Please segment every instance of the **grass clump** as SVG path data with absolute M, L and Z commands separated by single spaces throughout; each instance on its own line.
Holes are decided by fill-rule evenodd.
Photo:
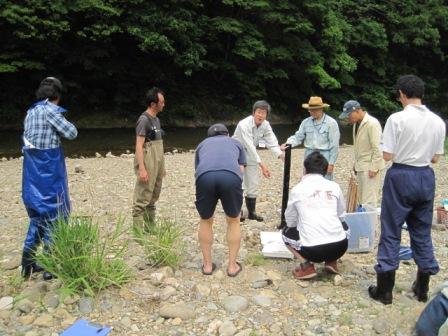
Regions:
M 264 258 L 264 257 L 262 254 L 258 253 L 250 253 L 252 254 L 248 254 L 245 259 L 245 264 L 255 266 L 259 266 L 266 265 L 268 262 L 268 260 Z
M 146 259 L 149 265 L 153 267 L 168 266 L 176 268 L 182 260 L 182 256 L 185 250 L 185 244 L 179 239 L 183 236 L 183 231 L 177 223 L 168 219 L 160 218 L 142 228 L 138 226 L 133 225 L 133 233 L 137 242 L 143 247 Z
M 112 232 L 101 236 L 99 225 L 93 222 L 90 217 L 71 217 L 66 220 L 60 219 L 54 223 L 51 234 L 52 242 L 48 247 L 37 254 L 36 259 L 47 271 L 53 274 L 62 281 L 64 285 L 75 292 L 84 292 L 92 296 L 97 292 L 111 285 L 119 286 L 127 282 L 130 278 L 130 270 L 122 259 L 128 245 L 123 244 L 123 233 L 121 221 L 117 224 Z

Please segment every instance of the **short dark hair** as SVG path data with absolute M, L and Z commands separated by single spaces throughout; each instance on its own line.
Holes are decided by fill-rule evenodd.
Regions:
M 312 153 L 307 156 L 304 162 L 305 172 L 307 174 L 320 174 L 324 176 L 327 174 L 328 165 L 329 165 L 327 160 L 326 159 L 323 155 L 316 151 Z
M 404 75 L 399 77 L 397 81 L 395 86 L 397 91 L 397 95 L 399 96 L 399 90 L 404 94 L 405 94 L 407 98 L 417 98 L 422 99 L 424 95 L 425 88 L 425 84 L 422 79 L 417 76 L 409 74 L 411 75 Z
M 152 87 L 151 90 L 150 88 L 146 94 L 146 106 L 150 106 L 152 102 L 153 103 L 157 104 L 159 101 L 158 93 L 159 94 L 164 95 L 164 93 L 160 88 L 156 87 Z
M 39 100 L 50 99 L 48 100 L 52 101 L 59 99 L 61 96 L 63 88 L 62 84 L 60 80 L 54 77 L 46 77 L 46 78 L 42 80 L 36 92 L 36 98 Z

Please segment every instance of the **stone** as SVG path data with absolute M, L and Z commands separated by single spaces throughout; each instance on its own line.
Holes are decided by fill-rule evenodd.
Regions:
M 207 331 L 207 335 L 215 335 L 218 330 L 222 324 L 224 322 L 217 320 L 213 320 L 209 325 Z
M 248 306 L 248 302 L 246 298 L 239 296 L 229 296 L 224 298 L 223 303 L 224 307 L 227 312 L 237 312 L 246 310 Z
M 49 308 L 54 309 L 58 307 L 60 302 L 59 297 L 56 295 L 49 295 L 45 297 L 44 303 L 47 308 Z
M 372 327 L 377 334 L 384 334 L 387 330 L 387 324 L 385 321 L 381 320 L 375 320 L 372 325 Z
M 130 329 L 132 325 L 131 319 L 127 316 L 123 317 L 120 321 L 120 324 L 127 329 Z
M 169 278 L 174 277 L 174 272 L 172 268 L 168 266 L 166 266 L 159 269 L 158 272 L 163 274 L 164 276 L 164 278 Z
M 211 291 L 211 290 L 210 286 L 209 286 L 202 284 L 199 283 L 194 286 L 194 289 L 200 298 L 204 297 L 208 297 L 210 295 Z
M 113 158 L 116 156 L 114 155 L 109 151 L 105 156 L 107 158 Z
M 150 280 L 151 284 L 157 286 L 161 285 L 164 279 L 165 279 L 165 275 L 163 273 L 158 272 L 150 274 Z
M 3 268 L 5 270 L 12 270 L 17 269 L 20 265 L 21 267 L 21 254 L 17 253 L 13 254 L 11 254 L 7 256 L 7 259 L 3 260 L 1 263 L 1 268 Z
M 258 280 L 252 283 L 251 287 L 255 289 L 262 288 L 266 287 L 272 284 L 273 283 L 272 280 L 268 279 L 264 280 Z
M 237 336 L 249 336 L 253 335 L 253 330 L 251 329 L 247 329 L 243 330 L 239 332 L 236 334 L 234 335 Z
M 168 286 L 164 288 L 161 293 L 161 299 L 164 301 L 168 300 L 170 297 L 176 293 L 176 289 L 170 286 Z
M 23 325 L 29 325 L 33 323 L 35 321 L 36 317 L 35 315 L 23 315 L 18 318 L 18 322 L 22 324 Z
M 340 286 L 342 284 L 343 280 L 342 276 L 338 274 L 334 276 L 333 281 L 334 286 Z
M 93 306 L 91 298 L 87 297 L 82 297 L 79 302 L 79 311 L 84 314 L 87 314 L 92 312 L 93 310 Z
M 96 158 L 102 158 L 102 155 L 100 153 L 96 152 L 95 155 Z
M 13 297 L 7 296 L 6 297 L 2 297 L 0 300 L 0 311 L 3 310 L 11 310 L 13 307 L 13 301 L 14 301 Z
M 253 299 L 254 303 L 260 306 L 266 307 L 271 305 L 271 299 L 268 297 L 261 295 L 256 295 Z
M 172 325 L 176 325 L 175 326 L 182 324 L 182 319 L 178 317 L 174 318 L 172 321 Z
M 34 308 L 35 307 L 33 303 L 29 300 L 27 299 L 26 299 L 19 301 L 19 303 L 17 305 L 17 309 L 21 312 L 25 314 L 27 314 L 31 312 Z
M 43 327 L 52 327 L 54 323 L 53 318 L 53 316 L 49 314 L 43 314 L 39 316 L 38 316 L 34 322 L 33 324 L 36 326 Z
M 230 321 L 224 321 L 219 328 L 219 335 L 228 336 L 232 336 L 236 333 L 237 329 L 234 324 Z
M 84 173 L 84 169 L 83 168 L 80 164 L 76 164 L 74 169 L 75 173 Z
M 182 319 L 182 320 L 186 320 L 191 319 L 195 317 L 195 313 L 193 309 L 183 303 L 178 303 L 174 304 L 166 304 L 161 307 L 159 311 L 159 315 L 165 318 L 174 318 L 178 317 Z

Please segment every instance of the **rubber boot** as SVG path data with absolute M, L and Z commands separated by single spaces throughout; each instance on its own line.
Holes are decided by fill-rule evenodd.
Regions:
M 257 215 L 255 211 L 256 205 L 256 198 L 252 198 L 246 197 L 245 199 L 248 212 L 248 219 L 255 220 L 259 222 L 263 221 L 264 220 L 263 217 Z
M 29 250 L 24 250 L 22 256 L 22 267 L 21 274 L 24 279 L 28 280 L 30 277 L 33 270 L 34 258 L 34 253 Z
M 419 302 L 427 302 L 428 298 L 429 284 L 430 278 L 430 274 L 419 271 L 418 270 L 416 279 L 412 285 L 412 289 Z
M 53 279 L 57 277 L 55 276 L 51 273 L 47 271 L 46 270 L 43 274 L 43 280 L 48 281 Z
M 395 271 L 388 271 L 390 272 L 377 273 L 377 286 L 372 285 L 368 288 L 369 296 L 373 299 L 378 301 L 386 305 L 391 304 L 393 297 L 392 292 L 395 282 Z

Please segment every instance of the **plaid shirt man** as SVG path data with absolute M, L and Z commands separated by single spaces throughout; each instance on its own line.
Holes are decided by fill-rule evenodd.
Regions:
M 52 103 L 48 99 L 36 103 L 27 111 L 27 115 L 24 122 L 24 134 L 25 142 L 29 142 L 33 147 L 40 149 L 47 149 L 59 147 L 61 143 L 60 136 L 71 140 L 77 137 L 77 130 L 75 126 L 66 120 L 62 113 L 67 111 L 64 108 Z

